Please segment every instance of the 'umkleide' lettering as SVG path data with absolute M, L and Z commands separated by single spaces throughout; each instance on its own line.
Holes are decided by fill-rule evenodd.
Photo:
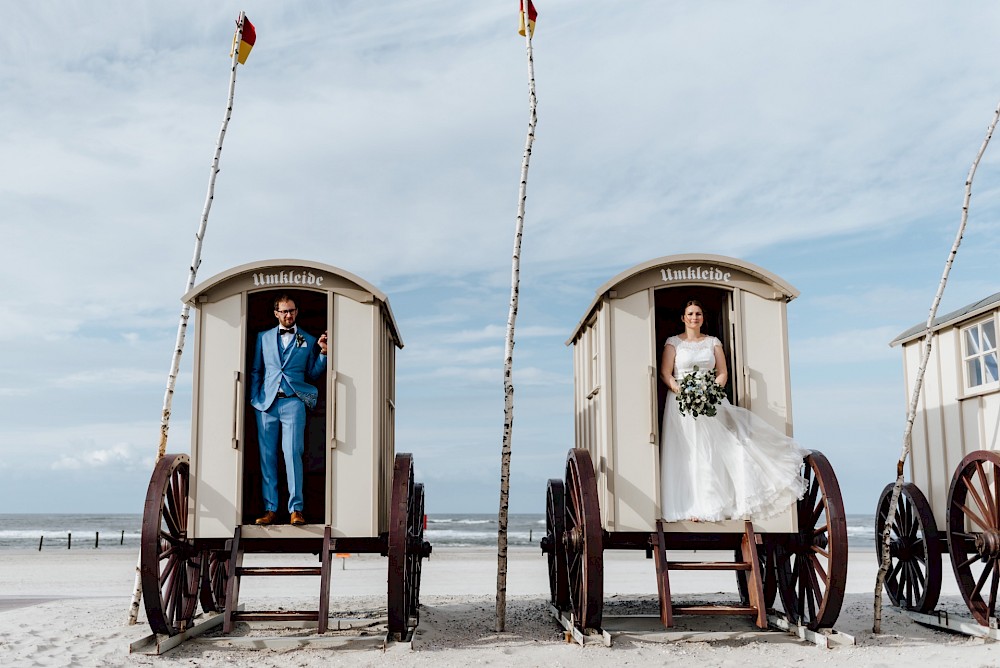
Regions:
M 261 272 L 253 274 L 254 286 L 277 285 L 302 285 L 320 287 L 324 279 L 324 276 L 318 276 L 309 271 L 283 270 L 277 273 L 266 274 Z
M 722 282 L 730 282 L 732 273 L 723 271 L 717 267 L 710 267 L 704 268 L 700 266 L 691 266 L 681 269 L 661 268 L 661 276 L 663 281 L 700 280 Z

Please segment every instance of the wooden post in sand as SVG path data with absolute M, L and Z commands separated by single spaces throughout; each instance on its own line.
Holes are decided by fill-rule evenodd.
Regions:
M 504 384 L 505 406 L 501 468 L 500 507 L 498 517 L 498 564 L 496 610 L 496 631 L 502 632 L 505 628 L 507 557 L 507 534 L 509 495 L 509 473 L 510 469 L 514 390 L 512 380 L 512 364 L 515 322 L 518 308 L 519 268 L 525 209 L 527 176 L 537 120 L 537 102 L 535 90 L 532 44 L 533 29 L 536 15 L 531 0 L 527 0 L 528 10 L 527 21 L 524 14 L 522 1 L 520 13 L 521 28 L 520 33 L 525 36 L 528 68 L 529 96 L 529 121 L 520 177 L 519 195 L 512 261 L 512 279 L 509 314 L 506 333 L 504 372 Z
M 965 185 L 965 191 L 959 228 L 945 265 L 938 289 L 931 306 L 925 328 L 922 354 L 911 399 L 908 408 L 903 437 L 903 444 L 896 471 L 896 479 L 888 507 L 886 523 L 881 538 L 882 558 L 876 581 L 874 593 L 874 614 L 873 633 L 881 633 L 882 592 L 889 567 L 892 519 L 897 511 L 899 498 L 904 479 L 904 466 L 911 449 L 912 439 L 912 429 L 925 373 L 932 347 L 931 329 L 947 282 L 948 277 L 966 228 L 971 197 L 971 187 L 976 170 L 1000 119 L 1000 105 L 998 105 L 981 146 L 970 168 Z
M 246 19 L 245 13 L 241 11 L 238 19 L 231 57 L 231 74 L 229 83 L 227 104 L 223 122 L 218 137 L 210 170 L 208 190 L 195 240 L 194 250 L 184 294 L 193 288 L 201 261 L 202 245 L 213 200 L 216 177 L 218 173 L 222 147 L 233 107 L 237 66 L 246 60 L 246 54 L 240 59 L 240 49 L 244 39 L 244 24 L 249 26 L 248 34 L 252 32 L 255 40 L 255 29 Z M 160 425 L 160 435 L 156 462 L 163 458 L 166 450 L 173 394 L 185 340 L 187 324 L 190 316 L 190 306 L 185 303 L 181 311 L 173 354 L 165 392 Z M 137 561 L 133 594 L 127 623 L 131 625 L 136 623 L 142 593 L 140 565 Z

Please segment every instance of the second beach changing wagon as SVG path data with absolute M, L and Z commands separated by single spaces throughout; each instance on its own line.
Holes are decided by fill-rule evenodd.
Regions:
M 622 272 L 601 286 L 567 343 L 573 346 L 574 366 L 575 447 L 568 454 L 564 479 L 549 479 L 546 492 L 546 535 L 541 545 L 548 558 L 551 604 L 565 623 L 584 633 L 602 629 L 604 550 L 644 550 L 655 557 L 661 621 L 669 628 L 676 614 L 732 614 L 748 616 L 763 629 L 778 598 L 787 620 L 814 630 L 833 626 L 843 603 L 848 553 L 846 523 L 839 485 L 827 458 L 813 450 L 801 464 L 807 486 L 805 497 L 780 514 L 761 521 L 746 518 L 715 522 L 662 522 L 660 507 L 660 428 L 667 388 L 659 379 L 660 352 L 667 337 L 678 332 L 685 303 L 691 298 L 702 302 L 706 315 L 704 331 L 722 340 L 731 373 L 725 390 L 731 402 L 746 408 L 783 433 L 792 434 L 786 306 L 799 292 L 769 271 L 737 259 L 714 255 L 675 255 L 652 260 Z M 675 605 L 670 594 L 670 572 L 686 570 L 735 571 L 741 599 L 739 606 Z M 736 555 L 733 561 L 675 561 L 670 551 L 719 550 Z

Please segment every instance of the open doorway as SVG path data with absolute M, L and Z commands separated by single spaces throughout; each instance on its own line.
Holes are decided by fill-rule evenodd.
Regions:
M 262 291 L 249 294 L 247 299 L 246 356 L 244 367 L 245 387 L 243 474 L 242 484 L 243 496 L 241 524 L 250 524 L 265 511 L 261 489 L 261 473 L 255 408 L 251 404 L 250 373 L 258 334 L 278 325 L 274 314 L 274 300 L 285 293 L 294 301 L 298 310 L 296 325 L 316 338 L 329 328 L 328 293 L 319 291 L 279 289 Z M 324 377 L 311 382 L 317 387 L 319 394 L 316 406 L 306 410 L 305 445 L 303 460 L 303 484 L 304 514 L 307 524 L 325 524 L 327 382 Z M 288 494 L 283 456 L 278 456 L 279 522 L 287 523 L 289 519 L 287 508 Z
M 734 395 L 735 388 L 734 345 L 730 320 L 732 292 L 728 290 L 705 286 L 679 286 L 659 289 L 654 291 L 655 306 L 656 366 L 658 370 L 665 341 L 671 336 L 682 334 L 684 330 L 682 319 L 685 305 L 692 300 L 697 300 L 702 304 L 705 317 L 701 333 L 716 337 L 722 342 L 729 370 L 729 374 L 726 386 L 726 394 L 731 403 L 736 404 L 738 400 Z M 663 415 L 667 391 L 667 385 L 660 380 L 658 372 L 658 389 L 657 404 L 659 408 L 658 424 L 662 424 Z

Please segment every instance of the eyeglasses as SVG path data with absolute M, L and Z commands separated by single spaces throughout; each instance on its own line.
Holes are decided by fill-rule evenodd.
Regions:
M 280 310 L 276 309 L 275 312 L 282 315 L 288 315 L 293 314 L 297 312 L 297 308 L 295 309 L 290 309 Z

